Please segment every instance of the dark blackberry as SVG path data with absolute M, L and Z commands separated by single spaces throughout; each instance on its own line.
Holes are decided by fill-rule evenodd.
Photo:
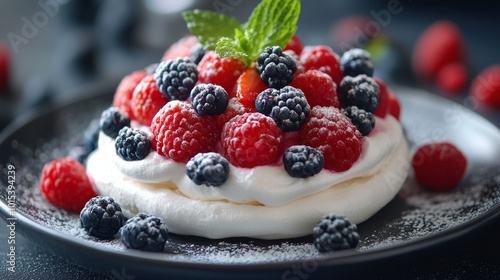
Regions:
M 290 86 L 286 86 L 279 90 L 279 94 L 276 105 L 272 109 L 269 115 L 272 119 L 273 118 L 282 131 L 286 132 L 297 131 L 305 122 L 310 112 L 310 107 L 304 94 L 300 89 Z
M 265 115 L 269 116 L 271 112 L 273 107 L 277 105 L 277 100 L 280 93 L 280 91 L 276 89 L 272 88 L 268 88 L 260 93 L 257 97 L 255 101 L 255 106 L 257 111 Z
M 190 60 L 197 65 L 199 64 L 199 63 L 207 52 L 209 52 L 205 49 L 204 49 L 202 45 L 198 43 L 191 48 L 191 51 Z
M 375 118 L 373 114 L 362 109 L 360 109 L 355 106 L 349 106 L 343 110 L 344 115 L 345 115 L 350 118 L 352 122 L 364 137 L 365 136 L 367 135 L 372 131 L 375 126 Z
M 69 152 L 69 156 L 81 163 L 84 164 L 89 154 L 97 148 L 100 131 L 101 131 L 100 126 L 100 120 L 96 119 L 91 122 L 84 131 L 82 136 L 77 140 Z
M 138 129 L 126 127 L 121 130 L 115 140 L 115 145 L 116 153 L 124 160 L 129 161 L 142 160 L 150 153 L 151 143 L 148 137 L 145 133 Z
M 283 52 L 281 48 L 277 46 L 266 48 L 264 52 L 259 56 L 256 63 L 256 67 L 259 74 L 262 80 L 271 87 L 278 89 L 282 88 L 290 83 L 297 68 L 296 64 L 293 58 L 287 54 Z
M 345 217 L 341 215 L 332 214 L 328 214 L 321 219 L 318 224 L 314 227 L 312 232 L 314 240 L 313 242 L 316 248 L 321 252 L 334 251 L 354 248 L 358 245 L 360 237 L 357 231 L 357 226 L 353 224 Z
M 110 107 L 102 112 L 100 122 L 100 127 L 102 132 L 106 135 L 112 138 L 116 138 L 118 136 L 118 132 L 125 126 L 130 126 L 130 120 L 128 116 L 120 112 L 118 108 L 114 107 Z
M 366 111 L 371 113 L 375 112 L 378 107 L 379 101 L 379 87 L 375 80 L 365 75 L 359 75 L 355 77 L 347 76 L 343 78 L 340 84 L 339 91 L 338 91 L 342 105 L 345 107 L 351 106 L 355 106 Z
M 297 146 L 292 146 L 285 151 L 283 157 L 283 163 L 286 171 L 291 177 L 300 178 L 306 178 L 314 175 L 320 172 L 324 165 L 324 158 L 321 152 L 311 147 L 303 145 L 295 145 Z
M 144 213 L 139 213 L 128 220 L 121 230 L 121 242 L 128 248 L 135 249 L 143 251 L 160 252 L 164 250 L 165 244 L 168 238 L 168 230 L 166 226 L 160 218 Z
M 225 183 L 229 176 L 229 164 L 227 160 L 219 154 L 212 152 L 207 153 L 200 153 L 194 156 L 186 165 L 186 172 L 188 176 L 195 184 L 200 185 L 204 184 L 208 186 L 219 186 Z
M 359 75 L 364 74 L 370 77 L 373 77 L 374 71 L 374 67 L 371 58 L 370 53 L 363 49 L 358 48 L 354 48 L 347 51 L 342 55 L 340 59 L 341 69 L 344 75 L 345 76 L 349 76 L 354 77 Z
M 89 235 L 102 239 L 112 238 L 120 229 L 125 224 L 125 219 L 120 206 L 112 198 L 98 196 L 90 199 L 86 204 L 80 213 L 80 222 L 82 227 L 87 231 Z
M 198 76 L 197 65 L 193 63 L 187 58 L 178 58 L 160 62 L 157 68 L 154 75 L 156 83 L 161 93 L 166 96 L 170 100 L 179 100 L 184 101 L 188 99 L 190 92 L 194 87 L 198 80 Z
M 224 88 L 220 86 L 212 84 L 198 84 L 192 89 L 190 96 L 192 104 L 195 110 L 198 114 L 202 116 L 209 115 L 218 115 L 224 112 L 228 105 L 228 94 Z

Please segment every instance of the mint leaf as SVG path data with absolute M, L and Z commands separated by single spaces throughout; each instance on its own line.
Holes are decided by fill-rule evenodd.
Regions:
M 191 11 L 187 11 L 182 14 L 184 19 L 191 34 L 195 35 L 204 48 L 208 50 L 215 50 L 218 42 L 220 38 L 224 37 L 233 38 L 236 30 L 242 29 L 241 24 L 234 18 L 214 12 L 205 10 L 193 10 Z
M 218 42 L 217 46 L 215 50 L 218 55 L 222 58 L 227 57 L 236 58 L 242 61 L 247 65 L 249 65 L 252 63 L 253 59 L 249 57 L 247 53 L 241 46 L 238 41 L 237 41 L 232 38 L 222 37 Z

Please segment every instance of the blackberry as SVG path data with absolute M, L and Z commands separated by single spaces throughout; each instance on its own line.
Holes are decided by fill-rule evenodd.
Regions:
M 190 60 L 197 65 L 199 64 L 199 63 L 207 52 L 208 52 L 202 45 L 198 43 L 191 48 Z
M 115 145 L 116 153 L 124 160 L 129 161 L 142 160 L 150 153 L 151 143 L 146 134 L 140 130 L 134 128 L 124 127 L 119 133 L 115 140 Z
M 89 235 L 102 239 L 112 238 L 120 229 L 125 224 L 125 219 L 120 206 L 112 199 L 114 198 L 97 196 L 90 199 L 83 208 L 80 213 L 80 225 L 87 231 Z
M 91 122 L 84 131 L 82 136 L 81 136 L 70 150 L 69 153 L 69 157 L 73 158 L 79 162 L 84 164 L 88 156 L 92 152 L 97 148 L 100 130 L 100 120 L 96 119 Z
M 229 175 L 229 164 L 227 160 L 219 154 L 212 152 L 207 153 L 199 153 L 192 158 L 186 165 L 186 172 L 188 176 L 195 184 L 200 185 L 204 184 L 208 186 L 219 186 L 223 184 L 228 179 Z
M 347 76 L 343 78 L 340 84 L 339 91 L 338 91 L 342 105 L 345 107 L 351 106 L 355 106 L 366 111 L 371 113 L 375 112 L 378 107 L 379 101 L 379 87 L 374 79 L 365 75 L 359 75 L 355 77 Z
M 143 251 L 160 252 L 164 250 L 165 244 L 168 238 L 168 230 L 166 226 L 160 218 L 144 213 L 139 213 L 128 220 L 121 230 L 121 242 L 128 248 L 135 249 Z
M 373 129 L 375 125 L 375 118 L 373 114 L 362 109 L 360 109 L 355 106 L 350 106 L 346 108 L 345 108 L 343 112 L 346 116 L 350 118 L 352 122 L 360 132 L 363 136 L 365 136 L 369 134 Z
M 122 128 L 126 126 L 130 126 L 130 120 L 128 116 L 120 112 L 118 108 L 114 107 L 110 107 L 102 112 L 100 122 L 100 127 L 102 132 L 106 135 L 112 138 L 116 138 L 119 132 Z
M 313 242 L 316 248 L 321 252 L 334 251 L 355 248 L 359 242 L 359 236 L 356 225 L 351 223 L 347 218 L 341 215 L 329 214 L 322 218 L 314 228 L 312 233 L 314 240 Z
M 224 88 L 220 86 L 212 84 L 200 84 L 195 86 L 191 92 L 190 96 L 192 104 L 195 110 L 200 116 L 211 115 L 219 115 L 224 112 L 228 105 L 228 94 Z
M 310 107 L 304 94 L 300 89 L 290 86 L 286 86 L 279 90 L 279 94 L 276 105 L 272 109 L 269 116 L 274 119 L 281 130 L 285 132 L 297 131 L 305 122 L 310 112 Z
M 303 145 L 295 145 L 297 146 L 292 146 L 285 151 L 283 157 L 283 163 L 286 171 L 291 177 L 300 178 L 306 178 L 314 175 L 320 172 L 324 165 L 324 158 L 321 152 L 311 147 Z
M 160 62 L 157 68 L 154 75 L 156 83 L 161 93 L 169 100 L 179 100 L 184 101 L 188 99 L 190 92 L 194 87 L 198 80 L 198 76 L 197 65 L 193 63 L 187 58 L 179 58 Z
M 296 64 L 293 58 L 287 54 L 283 52 L 281 48 L 277 46 L 272 47 L 267 47 L 263 53 L 259 56 L 256 62 L 256 67 L 259 74 L 262 80 L 271 87 L 278 89 L 282 88 L 290 83 L 297 68 Z
M 373 77 L 374 71 L 374 66 L 371 60 L 370 53 L 363 49 L 358 48 L 354 48 L 347 51 L 342 55 L 340 59 L 341 69 L 344 75 L 345 76 L 349 76 L 354 77 L 359 75 L 364 74 L 370 77 Z
M 255 106 L 257 111 L 267 116 L 269 116 L 271 112 L 273 107 L 277 105 L 277 99 L 280 93 L 280 91 L 276 89 L 272 88 L 268 88 L 260 93 L 257 97 L 255 101 Z

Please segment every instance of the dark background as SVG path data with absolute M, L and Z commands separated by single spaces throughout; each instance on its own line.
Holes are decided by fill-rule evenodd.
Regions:
M 123 76 L 133 71 L 159 61 L 167 46 L 188 32 L 179 11 L 161 12 L 159 6 L 152 6 L 160 1 L 110 0 L 104 1 L 64 0 L 41 0 L 42 3 L 57 3 L 57 11 L 24 42 L 14 46 L 11 41 L 12 33 L 22 36 L 26 19 L 32 23 L 34 15 L 44 10 L 38 1 L 11 1 L 1 0 L 0 5 L 0 42 L 7 46 L 11 53 L 11 64 L 10 89 L 0 94 L 0 130 L 12 120 L 38 108 L 69 100 L 81 98 L 82 93 L 88 95 L 99 94 L 102 88 L 114 89 Z M 383 62 L 375 67 L 384 71 L 377 73 L 393 84 L 403 84 L 425 88 L 437 94 L 443 94 L 431 86 L 420 84 L 414 79 L 410 67 L 410 56 L 418 36 L 433 22 L 443 19 L 451 20 L 461 29 L 468 48 L 468 64 L 471 78 L 490 65 L 500 64 L 500 3 L 493 1 L 433 1 L 401 0 L 402 12 L 393 14 L 381 31 L 391 39 L 391 49 L 393 56 L 399 58 L 394 62 Z M 500 224 L 497 220 L 455 241 L 394 261 L 394 265 L 380 264 L 380 268 L 366 267 L 373 279 L 500 279 L 500 243 L 498 239 Z M 338 50 L 336 39 L 331 33 L 335 23 L 346 16 L 363 15 L 375 21 L 374 15 L 386 10 L 389 0 L 379 1 L 360 0 L 347 1 L 302 1 L 302 11 L 297 34 L 306 45 L 327 44 Z M 71 264 L 18 236 L 17 259 L 21 269 L 26 271 L 27 279 L 102 279 L 113 278 L 113 275 L 104 276 L 81 267 Z M 184 9 L 194 8 L 223 9 L 225 13 L 244 21 L 258 1 L 195 1 Z M 464 92 L 453 99 L 478 111 L 499 126 L 498 112 L 472 106 L 468 101 L 468 92 Z M 171 8 L 186 1 L 163 1 L 163 5 Z M 5 222 L 0 221 L 0 238 L 6 231 Z M 361 275 L 359 271 L 352 275 Z

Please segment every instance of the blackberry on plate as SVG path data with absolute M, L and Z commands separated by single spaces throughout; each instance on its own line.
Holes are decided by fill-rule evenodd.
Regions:
M 120 206 L 113 198 L 98 196 L 90 199 L 83 208 L 80 213 L 80 222 L 82 227 L 87 231 L 89 235 L 102 239 L 107 239 L 113 237 L 125 223 L 125 219 Z
M 360 109 L 355 106 L 350 106 L 346 108 L 345 108 L 343 112 L 346 116 L 350 118 L 352 122 L 361 133 L 364 136 L 368 135 L 373 129 L 375 126 L 375 118 L 373 114 L 362 109 Z
M 280 93 L 280 91 L 276 89 L 272 88 L 269 88 L 259 93 L 255 100 L 255 106 L 257 111 L 267 116 L 269 116 L 271 112 L 273 107 L 276 106 L 278 97 Z
M 142 160 L 150 153 L 151 143 L 146 134 L 142 131 L 138 129 L 128 127 L 124 127 L 119 133 L 115 140 L 115 145 L 116 153 L 124 160 L 129 161 Z
M 207 52 L 209 52 L 205 49 L 204 49 L 202 45 L 198 43 L 191 48 L 191 51 L 190 60 L 197 65 L 199 64 L 199 63 Z
M 304 145 L 296 145 L 292 146 L 285 151 L 283 157 L 283 163 L 286 171 L 291 177 L 302 178 L 306 178 L 314 175 L 320 172 L 324 165 L 324 158 L 321 152 L 311 147 Z
M 346 76 L 341 81 L 338 93 L 339 93 L 341 103 L 345 107 L 351 106 L 355 106 L 366 111 L 371 113 L 375 112 L 378 107 L 379 101 L 379 87 L 374 79 L 363 74 L 355 77 Z
M 192 158 L 186 165 L 186 172 L 188 176 L 195 184 L 200 185 L 204 184 L 208 186 L 219 186 L 225 183 L 229 176 L 229 163 L 226 158 L 217 153 L 211 152 L 207 153 L 199 153 Z
M 179 100 L 183 101 L 187 100 L 191 91 L 194 87 L 198 80 L 198 76 L 197 65 L 193 63 L 187 58 L 178 58 L 160 62 L 156 70 L 154 76 L 156 83 L 161 93 L 166 96 L 168 100 Z
M 341 215 L 332 214 L 328 214 L 321 219 L 313 229 L 313 236 L 314 240 L 313 242 L 316 248 L 321 252 L 335 251 L 354 248 L 358 245 L 360 237 L 357 231 L 357 226 L 353 224 L 345 217 Z
M 223 113 L 227 107 L 229 98 L 228 94 L 224 88 L 220 86 L 212 84 L 198 84 L 192 89 L 190 96 L 192 104 L 195 110 L 200 116 L 211 115 L 219 115 Z
M 293 58 L 287 54 L 283 52 L 281 48 L 277 46 L 272 47 L 267 47 L 263 53 L 257 58 L 256 65 L 257 70 L 262 80 L 271 87 L 279 89 L 289 84 L 292 80 L 295 72 L 297 68 L 296 64 Z
M 370 53 L 363 49 L 358 48 L 354 48 L 347 51 L 341 56 L 340 61 L 340 66 L 344 76 L 349 76 L 354 77 L 359 75 L 364 74 L 370 77 L 373 77 L 374 70 L 374 66 L 372 62 Z
M 279 94 L 276 105 L 272 109 L 269 116 L 274 119 L 281 130 L 285 132 L 297 131 L 304 124 L 311 109 L 303 92 L 299 89 L 291 86 L 286 86 L 279 90 Z
M 121 230 L 121 242 L 128 248 L 153 252 L 160 252 L 164 250 L 165 243 L 168 238 L 168 229 L 161 219 L 152 215 L 144 213 L 139 213 L 128 220 Z
M 110 107 L 102 112 L 100 120 L 100 127 L 104 134 L 112 138 L 116 138 L 118 136 L 118 132 L 125 126 L 130 126 L 130 120 L 128 116 L 120 112 L 119 108 L 114 107 Z

